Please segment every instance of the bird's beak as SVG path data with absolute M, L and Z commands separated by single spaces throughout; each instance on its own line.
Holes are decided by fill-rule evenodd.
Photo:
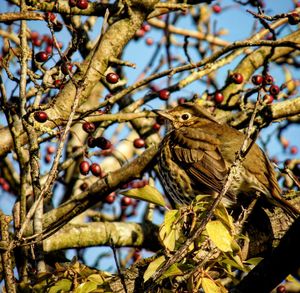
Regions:
M 162 117 L 168 120 L 172 121 L 174 119 L 173 116 L 168 113 L 168 111 L 158 110 L 152 110 L 153 112 Z

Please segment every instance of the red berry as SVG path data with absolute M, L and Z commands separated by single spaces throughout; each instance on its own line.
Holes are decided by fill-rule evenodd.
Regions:
M 35 60 L 38 62 L 45 62 L 47 61 L 49 57 L 47 53 L 44 51 L 42 51 L 38 53 L 35 55 Z
M 39 33 L 35 31 L 32 31 L 30 35 L 31 39 L 34 40 L 39 38 Z
M 155 131 L 159 131 L 161 127 L 162 126 L 158 123 L 154 123 L 152 127 L 153 130 Z
M 288 16 L 288 21 L 290 25 L 297 25 L 300 21 L 300 15 L 298 13 L 294 12 L 289 15 Z
M 3 185 L 6 181 L 3 177 L 0 177 L 0 185 Z
M 289 145 L 290 144 L 289 140 L 282 136 L 280 137 L 280 141 L 284 149 L 285 148 L 286 149 Z
M 213 5 L 212 8 L 213 11 L 218 14 L 219 13 L 223 10 L 222 9 L 220 5 L 216 4 L 217 5 Z
M 84 182 L 78 187 L 83 191 L 87 190 L 89 186 L 87 182 Z
M 269 84 L 267 85 L 273 84 L 274 80 L 272 76 L 268 74 L 267 73 L 264 77 L 264 84 Z
M 63 81 L 59 79 L 58 79 L 54 81 L 54 85 L 56 88 L 60 88 L 63 84 Z
M 163 100 L 168 100 L 170 96 L 170 92 L 166 89 L 161 89 L 163 90 L 159 90 L 158 93 L 160 99 Z
M 104 137 L 100 137 L 96 138 L 96 146 L 97 146 L 103 150 L 106 150 L 111 148 L 112 146 L 111 142 Z
M 85 132 L 89 133 L 93 133 L 95 131 L 96 127 L 94 123 L 92 122 L 87 122 L 83 123 L 82 127 Z
M 148 24 L 146 23 L 142 25 L 142 30 L 146 31 L 144 32 L 149 32 L 151 30 L 151 26 Z
M 135 34 L 135 36 L 137 39 L 143 37 L 145 35 L 145 31 L 142 29 L 138 29 Z
M 281 285 L 277 287 L 276 290 L 277 293 L 285 293 L 286 291 L 286 287 L 283 285 Z
M 46 148 L 47 154 L 53 154 L 55 152 L 56 148 L 53 146 L 47 146 L 47 150 Z
M 50 22 L 54 22 L 56 19 L 56 15 L 51 12 L 46 12 L 46 19 L 50 21 Z
M 263 99 L 267 104 L 271 104 L 273 102 L 274 98 L 272 95 L 267 94 L 265 95 L 264 95 Z
M 125 207 L 131 205 L 132 203 L 132 199 L 129 197 L 124 196 L 123 198 L 122 196 L 121 202 L 121 206 Z
M 90 168 L 90 164 L 86 161 L 82 161 L 79 166 L 80 173 L 83 175 L 87 175 L 89 172 Z
M 70 71 L 71 73 L 72 71 L 73 65 L 69 62 L 65 63 L 64 62 L 61 66 L 61 70 L 64 75 L 68 75 Z
M 52 46 L 48 46 L 45 48 L 45 52 L 48 54 L 52 54 L 53 49 Z
M 186 99 L 182 97 L 177 99 L 179 100 L 177 101 L 179 105 L 182 104 L 184 104 L 186 101 Z
M 114 203 L 114 202 L 116 198 L 116 194 L 117 193 L 113 192 L 111 193 L 106 197 L 104 201 L 106 201 L 104 202 L 110 204 Z
M 69 2 L 68 2 L 70 7 L 75 7 L 77 2 L 77 0 L 69 0 Z
M 298 149 L 297 146 L 292 146 L 290 149 L 290 153 L 294 155 L 296 155 L 298 153 Z
M 133 143 L 135 148 L 143 148 L 145 146 L 145 142 L 144 139 L 140 138 L 136 138 L 138 139 L 135 139 Z
M 8 192 L 10 190 L 10 186 L 8 182 L 6 182 L 2 184 L 2 188 L 3 190 Z
M 108 73 L 106 76 L 106 80 L 108 83 L 115 84 L 119 81 L 119 77 L 116 73 L 110 72 L 112 73 Z
M 153 45 L 154 41 L 152 38 L 147 38 L 146 40 L 146 44 L 150 46 Z
M 45 163 L 47 163 L 47 164 L 51 162 L 51 155 L 47 154 L 44 159 Z
M 76 4 L 77 8 L 82 9 L 80 10 L 86 9 L 88 8 L 89 2 L 86 0 L 77 0 Z
M 279 86 L 275 85 L 271 85 L 269 89 L 269 93 L 274 96 L 279 95 L 277 94 L 281 91 L 280 90 Z
M 42 44 L 42 40 L 37 38 L 36 39 L 32 39 L 32 44 L 37 47 L 40 47 Z
M 100 176 L 101 174 L 101 168 L 99 164 L 95 163 L 93 163 L 92 165 L 91 163 L 90 170 L 94 176 Z
M 46 122 L 48 120 L 48 116 L 46 112 L 42 111 L 38 111 L 34 113 L 34 117 L 37 122 L 42 123 Z
M 222 93 L 218 92 L 216 92 L 214 96 L 214 99 L 217 104 L 222 103 L 224 99 L 224 97 Z
M 252 77 L 252 83 L 256 85 L 258 85 L 262 84 L 264 80 L 263 76 L 259 75 L 255 75 L 253 76 Z
M 231 75 L 231 79 L 234 83 L 239 84 L 241 84 L 242 83 L 244 79 L 242 74 L 238 73 L 234 73 Z

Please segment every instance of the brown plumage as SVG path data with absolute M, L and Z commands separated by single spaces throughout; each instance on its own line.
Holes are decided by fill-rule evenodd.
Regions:
M 225 182 L 226 175 L 235 158 L 236 154 L 240 149 L 245 137 L 242 133 L 226 124 L 221 124 L 204 109 L 195 103 L 186 103 L 166 111 L 157 111 L 157 113 L 171 122 L 173 128 L 162 141 L 158 160 L 159 174 L 168 198 L 171 203 L 188 204 L 199 194 L 209 194 L 215 196 L 220 192 Z M 235 174 L 234 179 L 228 191 L 222 201 L 227 207 L 234 207 L 250 196 L 254 196 L 255 192 L 259 192 L 273 204 L 282 208 L 291 216 L 296 217 L 300 212 L 281 196 L 281 190 L 276 179 L 275 171 L 265 154 L 255 143 L 242 163 L 239 174 Z

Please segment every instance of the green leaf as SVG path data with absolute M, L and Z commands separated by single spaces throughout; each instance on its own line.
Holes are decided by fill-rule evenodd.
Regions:
M 133 198 L 145 201 L 158 205 L 163 206 L 163 207 L 167 205 L 166 204 L 162 195 L 155 187 L 148 185 L 145 186 L 141 188 L 136 188 L 120 192 L 124 195 Z
M 97 289 L 97 284 L 93 282 L 88 281 L 88 282 L 83 283 L 78 286 L 73 292 L 76 293 L 88 293 L 93 291 Z
M 144 274 L 144 281 L 146 282 L 158 269 L 165 261 L 165 256 L 160 256 L 150 263 Z
M 218 220 L 214 221 L 210 221 L 206 226 L 206 230 L 208 234 L 209 237 L 220 250 L 224 252 L 231 252 L 233 251 L 232 246 L 233 239 L 229 232 L 222 222 Z
M 203 289 L 205 293 L 220 293 L 222 292 L 220 288 L 216 285 L 214 281 L 208 278 L 202 278 L 202 280 L 201 284 Z
M 160 226 L 159 235 L 161 241 L 166 248 L 171 251 L 174 251 L 176 244 L 176 240 L 178 239 L 179 235 L 179 231 L 178 231 L 175 229 L 172 230 L 168 233 L 167 234 L 166 229 L 165 225 Z
M 100 274 L 93 274 L 89 276 L 88 276 L 87 280 L 88 280 L 95 283 L 99 285 L 103 284 L 105 280 L 104 279 Z
M 233 222 L 233 218 L 228 214 L 227 210 L 222 203 L 220 203 L 215 210 L 214 213 L 217 218 L 222 221 L 222 223 L 226 225 L 230 230 L 234 231 L 235 229 L 234 223 Z
M 166 233 L 170 233 L 174 228 L 174 223 L 177 219 L 178 214 L 178 210 L 168 210 L 165 214 L 164 224 L 166 231 Z
M 178 267 L 178 264 L 173 264 L 163 275 L 164 278 L 170 277 L 174 276 L 183 275 L 182 269 L 181 271 Z
M 68 279 L 62 279 L 55 283 L 55 285 L 50 288 L 48 292 L 51 293 L 65 292 L 69 292 L 70 291 L 72 286 L 72 282 Z
M 259 262 L 263 260 L 263 258 L 261 257 L 254 257 L 256 258 L 251 258 L 247 260 L 246 259 L 246 263 L 251 264 L 249 265 L 254 265 L 256 266 Z

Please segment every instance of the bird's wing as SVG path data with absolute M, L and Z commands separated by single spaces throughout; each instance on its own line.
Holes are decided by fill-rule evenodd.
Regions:
M 196 139 L 201 136 L 198 131 L 196 136 L 192 134 L 193 130 L 189 129 L 189 136 L 194 138 L 193 142 L 189 141 L 189 137 L 179 137 L 185 134 L 182 132 L 176 134 L 176 138 L 174 146 L 172 150 L 174 157 L 177 162 L 195 181 L 199 183 L 199 186 L 204 185 L 209 190 L 219 192 L 222 190 L 228 170 L 217 144 L 207 143 Z M 232 201 L 236 202 L 235 196 L 231 192 L 227 192 L 226 196 Z

